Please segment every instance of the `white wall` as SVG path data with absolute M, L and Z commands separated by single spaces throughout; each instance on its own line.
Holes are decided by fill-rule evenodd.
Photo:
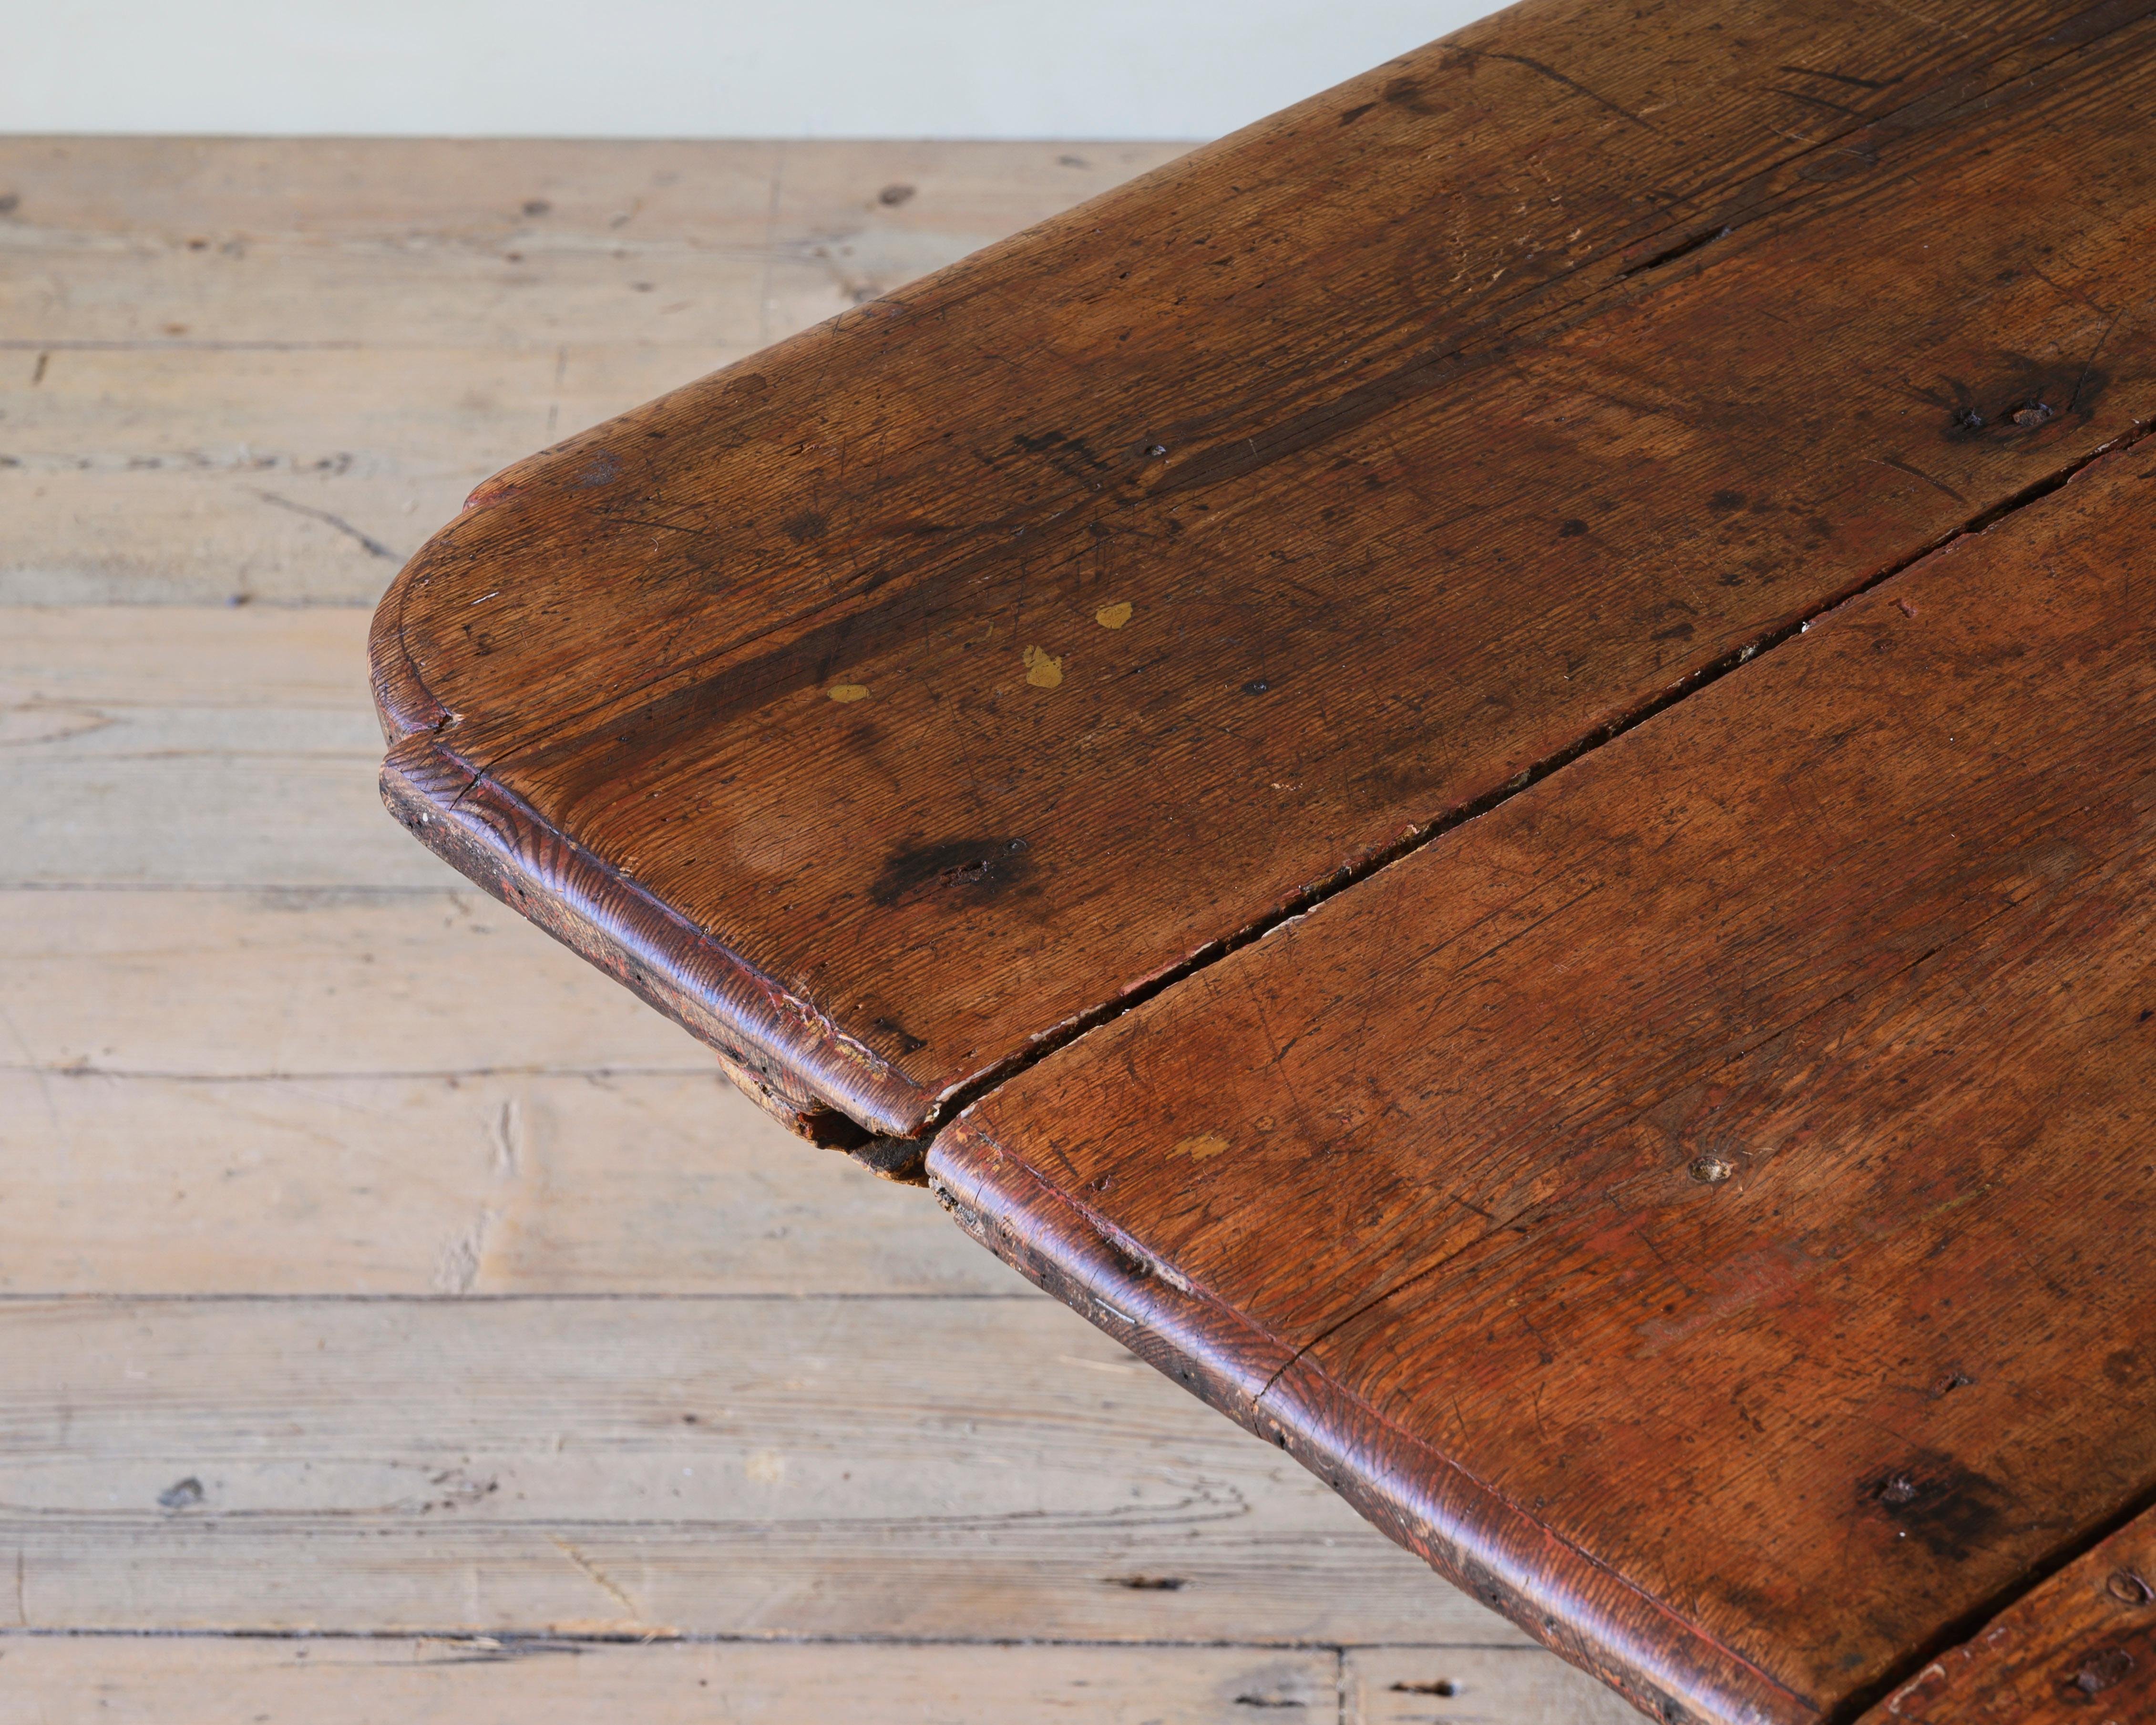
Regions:
M 0 0 L 0 131 L 588 136 L 1203 138 L 1230 130 L 1494 9 L 1478 0 Z

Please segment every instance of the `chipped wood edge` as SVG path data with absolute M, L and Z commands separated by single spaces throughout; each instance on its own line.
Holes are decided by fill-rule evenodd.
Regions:
M 1074 1199 L 1004 1148 L 971 1110 L 935 1137 L 926 1164 L 932 1190 L 963 1229 L 1038 1286 L 1071 1307 L 1156 1368 L 1318 1476 L 1366 1518 L 1461 1589 L 1666 1725 L 1816 1725 L 1821 1711 L 1424 1445 L 1383 1420 L 1304 1356 L 1206 1295 L 1090 1217 Z
M 382 796 L 393 815 L 444 861 L 613 977 L 714 1050 L 726 1071 L 775 1117 L 814 1142 L 852 1151 L 872 1137 L 918 1137 L 933 1106 L 924 1090 L 843 1033 L 821 1013 L 548 825 L 526 803 L 457 757 L 432 732 L 417 732 L 393 743 L 382 771 Z M 383 704 L 385 724 L 411 708 Z

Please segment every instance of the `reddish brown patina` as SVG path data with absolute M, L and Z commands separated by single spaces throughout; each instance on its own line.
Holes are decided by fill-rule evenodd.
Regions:
M 1678 9 L 1520 6 L 506 471 L 423 551 L 382 602 L 373 644 L 391 805 L 426 843 L 688 1026 L 782 1119 L 904 1177 L 927 1167 L 969 1228 L 1147 1357 L 1321 1471 L 1394 1535 L 1667 1718 L 1784 1720 L 1860 1712 L 2136 1512 L 2156 1487 L 2156 1327 L 2149 1208 L 2151 693 L 2149 420 L 2155 417 L 2156 2 L 1978 3 L 1943 26 L 1905 10 L 1703 0 Z

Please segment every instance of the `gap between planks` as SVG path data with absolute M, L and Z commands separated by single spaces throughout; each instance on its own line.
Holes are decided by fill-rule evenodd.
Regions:
M 1808 629 L 1815 621 L 1964 538 L 1980 532 L 2060 489 L 2093 461 L 2136 446 L 2149 434 L 2149 424 L 2136 424 L 2133 430 L 2097 447 L 1907 554 L 1849 586 L 1799 616 L 1786 619 L 1614 719 L 1546 756 L 1492 792 L 1433 818 L 1382 850 L 1345 867 L 1279 907 L 1200 949 L 1178 964 L 1040 1034 L 1021 1053 L 937 1101 L 922 1143 L 974 1103 L 1091 1031 L 1115 1020 L 1444 837 L 1692 696 Z

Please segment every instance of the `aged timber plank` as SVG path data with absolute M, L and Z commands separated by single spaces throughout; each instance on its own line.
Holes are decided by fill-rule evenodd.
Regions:
M 14 137 L 0 141 L 0 190 L 16 202 L 0 218 L 0 305 L 8 347 L 32 350 L 85 344 L 315 344 L 448 350 L 539 348 L 561 343 L 755 345 L 798 328 L 1079 202 L 1180 153 L 1184 145 L 996 143 L 160 139 L 167 163 L 146 172 L 139 139 Z
M 1176 145 L 127 139 L 0 137 L 0 601 L 171 603 L 250 598 L 370 604 L 429 529 L 503 462 L 989 243 L 1181 152 Z
M 0 1630 L 0 1725 L 47 1725 L 91 1715 L 112 1725 L 164 1725 L 175 1719 L 238 1719 L 260 1725 L 468 1725 L 475 1719 L 555 1725 L 615 1717 L 654 1725 L 829 1725 L 834 1719 L 875 1725 L 932 1719 L 939 1725 L 1216 1725 L 1275 1707 L 1293 1719 L 1334 1718 L 1336 1655 L 1328 1650 L 808 1643 L 636 1644 L 489 1638 L 305 1640 L 10 1636 Z M 1543 1690 L 1524 1681 L 1507 1725 L 1583 1725 L 1578 1716 L 1543 1702 Z
M 14 1028 L 0 1067 L 198 1080 L 307 1079 L 384 1074 L 706 1074 L 713 1070 L 708 1050 L 605 984 L 569 955 L 521 938 L 522 925 L 475 890 L 436 891 L 0 891 L 0 1010 Z M 482 968 L 499 978 L 499 998 L 482 1014 L 455 1004 L 458 980 Z
M 0 1066 L 0 1161 L 8 1171 L 0 1217 L 0 1294 L 175 1295 L 842 1295 L 873 1301 L 931 1294 L 1005 1295 L 1012 1279 L 914 1194 L 791 1137 L 706 1063 L 699 1075 L 521 1073 L 172 1076 Z
M 1460 1648 L 1425 1646 L 1353 1648 L 1344 1656 L 1342 1716 L 1353 1725 L 1512 1725 L 1541 1717 L 1568 1725 L 1637 1725 L 1639 1715 L 1618 1695 L 1539 1650 L 1507 1647 Z
M 7 1620 L 34 1630 L 523 1633 L 1285 1643 L 1511 1641 L 1517 1633 L 1370 1531 L 1286 1458 L 1249 1441 L 1065 1310 L 1026 1294 L 1015 1298 L 0 1300 L 0 1570 Z
M 2147 601 L 2156 465 L 2146 445 L 2106 457 L 2057 492 L 1934 554 L 1748 665 L 1015 1078 L 939 1137 L 929 1167 L 967 1226 L 1206 1398 L 1302 1458 L 1393 1533 L 1557 1647 L 1670 1717 L 1791 1721 L 1847 1714 L 1933 1644 L 2139 1501 L 2156 1476 L 2153 1097 L 2156 1094 L 2156 612 Z
M 379 735 L 367 711 L 362 667 L 364 614 L 352 609 L 175 606 L 161 608 L 150 629 L 138 607 L 0 608 L 0 781 L 11 818 L 0 826 L 0 886 L 127 886 L 440 890 L 461 885 L 381 829 L 372 788 Z
M 2144 1514 L 2108 1538 L 1984 1626 L 1971 1640 L 1943 1654 L 1866 1717 L 1868 1725 L 2065 1725 L 2068 1722 L 2103 1721 L 2113 1725 L 2156 1716 L 2156 1516 Z
M 1705 0 L 1676 9 L 1546 3 L 1514 8 L 509 470 L 408 567 L 379 611 L 375 670 L 392 748 L 385 792 L 422 839 L 742 1063 L 880 1132 L 913 1135 L 1051 1040 L 1335 883 L 2156 417 L 2146 235 L 2156 210 L 2156 21 L 2143 5 L 1993 1 L 1958 12 L 1955 27 L 1809 0 L 1738 8 Z

